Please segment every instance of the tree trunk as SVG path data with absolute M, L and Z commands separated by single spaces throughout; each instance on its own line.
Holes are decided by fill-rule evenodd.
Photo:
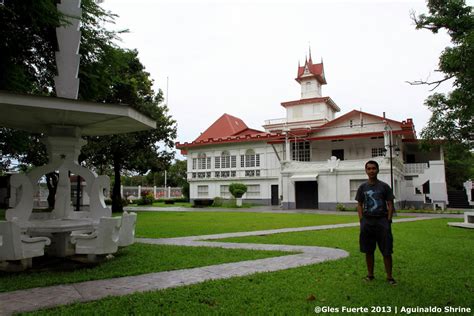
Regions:
M 122 199 L 120 187 L 121 187 L 121 179 L 120 175 L 121 167 L 120 162 L 116 159 L 114 159 L 114 182 L 112 194 L 112 212 L 123 212 Z
M 49 209 L 53 210 L 55 206 L 55 195 L 57 190 L 57 186 L 59 178 L 59 174 L 55 172 L 51 172 L 51 173 L 46 174 L 46 180 L 48 191 L 48 195 L 47 200 Z

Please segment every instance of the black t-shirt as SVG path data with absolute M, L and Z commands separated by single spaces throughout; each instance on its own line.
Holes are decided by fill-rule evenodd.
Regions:
M 393 201 L 394 197 L 391 189 L 389 185 L 381 181 L 377 180 L 375 184 L 369 184 L 367 181 L 359 186 L 355 199 L 359 202 L 363 203 L 363 214 L 370 216 L 382 216 L 387 215 L 388 211 L 386 201 Z

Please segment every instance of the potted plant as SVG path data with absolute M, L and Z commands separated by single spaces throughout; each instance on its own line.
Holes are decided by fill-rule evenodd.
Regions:
M 231 183 L 229 186 L 229 191 L 236 199 L 236 205 L 239 207 L 243 206 L 242 205 L 242 197 L 247 191 L 247 187 L 245 184 L 241 183 Z

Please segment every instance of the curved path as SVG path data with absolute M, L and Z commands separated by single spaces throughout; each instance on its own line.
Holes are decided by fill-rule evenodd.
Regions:
M 324 261 L 341 259 L 349 255 L 346 251 L 338 249 L 322 247 L 240 243 L 214 242 L 204 241 L 224 238 L 275 234 L 279 233 L 329 229 L 360 226 L 358 222 L 357 223 L 342 224 L 280 229 L 260 231 L 207 235 L 187 237 L 154 239 L 142 238 L 137 239 L 138 242 L 152 244 L 186 246 L 200 246 L 236 249 L 272 250 L 292 252 L 296 254 L 271 258 L 220 264 L 196 268 L 161 272 L 125 277 L 76 283 L 0 293 L 0 315 L 9 315 L 16 312 L 21 312 L 67 304 L 97 300 L 110 296 L 120 296 L 140 292 L 163 289 L 193 284 L 211 280 L 221 279 L 249 275 L 254 273 L 275 271 L 319 263 Z M 394 220 L 394 222 L 403 222 L 430 219 L 425 217 Z

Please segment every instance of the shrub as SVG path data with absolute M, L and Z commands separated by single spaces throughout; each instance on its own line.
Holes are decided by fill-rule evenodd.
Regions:
M 124 198 L 122 198 L 121 202 L 122 206 L 126 206 L 130 204 L 128 200 Z M 112 199 L 108 198 L 110 199 L 105 199 L 105 204 L 108 205 L 112 205 Z
M 137 205 L 152 205 L 154 201 L 154 198 L 152 193 L 148 192 L 139 199 L 136 200 Z
M 174 204 L 175 202 L 175 200 L 173 199 L 165 199 L 164 202 L 166 204 Z
M 189 187 L 189 183 L 187 181 L 182 187 L 182 193 L 184 197 L 187 200 L 184 202 L 188 202 L 189 200 L 189 189 L 190 191 Z
M 229 186 L 229 192 L 236 198 L 241 198 L 247 191 L 247 187 L 245 184 L 241 183 L 231 183 Z
M 122 206 L 126 206 L 130 204 L 129 200 L 125 199 L 127 198 L 122 198 L 121 202 L 122 200 Z
M 220 207 L 223 206 L 223 199 L 220 197 L 215 197 L 213 202 L 212 206 L 216 207 Z
M 339 211 L 346 211 L 346 208 L 344 204 L 337 204 L 336 206 L 336 210 Z

